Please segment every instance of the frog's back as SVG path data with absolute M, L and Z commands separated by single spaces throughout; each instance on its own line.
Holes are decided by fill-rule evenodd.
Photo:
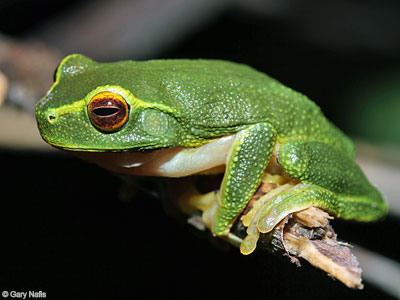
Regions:
M 263 122 L 267 122 L 273 125 L 277 132 L 279 142 L 283 143 L 290 140 L 314 140 L 329 144 L 346 152 L 351 157 L 354 153 L 354 148 L 351 140 L 325 118 L 316 104 L 300 93 L 288 88 L 269 76 L 245 65 L 225 61 L 213 60 L 155 60 L 147 63 L 160 66 L 164 69 L 160 74 L 164 93 L 163 102 L 174 108 L 196 134 L 206 137 L 219 136 L 233 132 L 252 124 Z

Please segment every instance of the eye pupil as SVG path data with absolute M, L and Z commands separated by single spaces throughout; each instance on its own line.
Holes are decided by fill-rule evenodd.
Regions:
M 93 110 L 93 113 L 100 117 L 104 117 L 113 115 L 119 112 L 120 110 L 119 108 L 115 107 L 101 107 Z

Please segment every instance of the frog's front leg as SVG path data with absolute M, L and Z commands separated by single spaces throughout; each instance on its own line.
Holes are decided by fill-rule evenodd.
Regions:
M 272 125 L 268 123 L 260 123 L 251 126 L 239 132 L 226 159 L 226 171 L 221 185 L 217 208 L 212 229 L 213 233 L 220 236 L 228 234 L 230 226 L 251 198 L 259 184 L 264 171 L 268 163 L 275 144 L 276 133 Z

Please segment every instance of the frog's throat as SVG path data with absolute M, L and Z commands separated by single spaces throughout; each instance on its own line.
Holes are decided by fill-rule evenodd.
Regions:
M 84 110 L 86 111 L 88 103 L 93 97 L 99 93 L 104 92 L 110 92 L 121 95 L 125 99 L 129 105 L 131 112 L 139 108 L 154 108 L 159 110 L 165 113 L 176 114 L 176 112 L 170 107 L 163 104 L 157 103 L 147 102 L 140 99 L 136 97 L 129 91 L 119 86 L 113 85 L 106 85 L 104 86 L 100 86 L 96 88 L 91 91 L 82 99 L 73 102 L 73 103 L 60 106 L 56 108 L 50 108 L 48 111 L 48 115 L 50 115 L 55 119 L 60 116 L 73 113 L 78 113 Z M 56 85 L 55 83 L 52 88 Z
M 150 176 L 175 177 L 181 177 L 188 176 L 193 174 L 206 173 L 211 170 L 214 171 L 223 171 L 224 169 L 219 167 L 224 166 L 234 142 L 236 134 L 222 137 L 214 140 L 204 145 L 193 148 L 178 147 L 167 149 L 157 150 L 146 153 L 132 152 L 80 152 L 73 151 L 72 153 L 92 162 L 96 163 L 102 167 L 116 172 L 128 174 Z

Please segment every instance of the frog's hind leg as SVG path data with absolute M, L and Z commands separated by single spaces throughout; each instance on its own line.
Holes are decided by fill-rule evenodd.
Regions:
M 229 228 L 235 219 L 244 208 L 253 195 L 259 184 L 264 171 L 270 159 L 274 147 L 276 134 L 274 128 L 268 123 L 261 123 L 252 125 L 238 133 L 230 152 L 227 157 L 225 174 L 221 185 L 218 204 L 212 229 L 213 233 L 217 235 L 227 235 L 229 232 Z
M 351 158 L 328 145 L 317 142 L 292 142 L 281 145 L 278 155 L 280 163 L 287 174 L 299 183 L 295 184 L 295 181 L 282 192 L 275 195 L 259 207 L 251 219 L 247 229 L 247 236 L 241 244 L 241 253 L 250 254 L 255 248 L 260 233 L 269 233 L 282 219 L 291 214 L 315 206 L 341 218 L 363 221 L 373 221 L 385 215 L 387 209 L 381 195 L 368 181 L 360 169 Z
M 274 199 L 264 209 L 265 216 L 259 222 L 258 226 L 261 232 L 268 232 L 284 217 L 291 213 L 311 206 L 315 206 L 324 209 L 341 218 L 362 221 L 372 221 L 380 218 L 385 215 L 387 209 L 384 201 L 377 189 L 370 184 L 364 174 L 353 160 L 340 151 L 326 144 L 313 141 L 302 142 L 294 141 L 281 145 L 278 156 L 283 169 L 293 178 L 299 180 L 302 184 Z

